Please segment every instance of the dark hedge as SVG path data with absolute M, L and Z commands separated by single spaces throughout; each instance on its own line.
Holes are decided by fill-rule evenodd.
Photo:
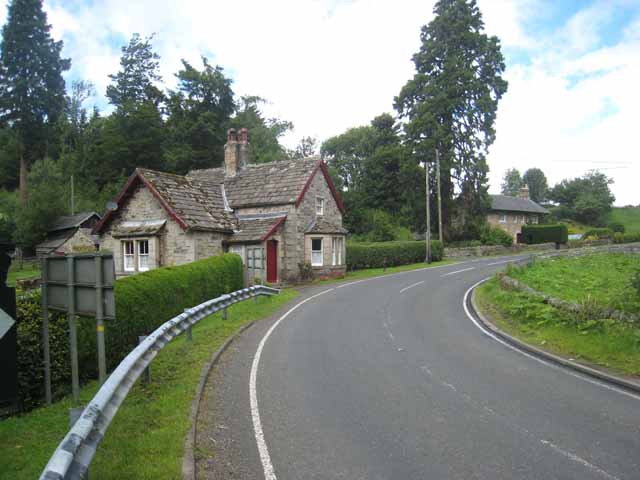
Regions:
M 360 243 L 347 243 L 346 254 L 347 266 L 348 270 L 354 270 L 370 268 L 377 268 L 403 265 L 424 262 L 426 253 L 426 245 L 424 241 L 394 241 L 390 242 Z M 432 248 L 432 261 L 440 261 L 443 257 L 443 246 L 439 241 L 435 240 L 431 242 Z
M 105 321 L 105 336 L 108 371 L 113 370 L 118 364 L 138 343 L 138 336 L 149 334 L 163 323 L 189 308 L 226 293 L 243 288 L 243 267 L 239 255 L 225 254 L 180 266 L 159 268 L 132 276 L 119 279 L 115 282 L 116 321 Z M 43 355 L 41 341 L 42 315 L 40 293 L 18 299 L 17 306 L 19 390 L 23 410 L 29 410 L 41 404 L 44 398 L 43 373 Z M 64 314 L 50 313 L 50 335 L 53 397 L 58 398 L 70 392 L 70 364 L 68 338 L 68 322 Z M 95 320 L 91 318 L 78 318 L 78 349 L 81 382 L 97 377 L 97 368 Z
M 566 225 L 562 224 L 558 224 L 554 225 L 524 225 L 521 231 L 522 233 L 521 238 L 523 243 L 530 244 L 537 244 L 553 242 L 565 244 L 568 240 L 568 230 Z

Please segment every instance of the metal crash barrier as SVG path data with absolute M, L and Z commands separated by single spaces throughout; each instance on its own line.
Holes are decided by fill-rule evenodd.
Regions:
M 41 480 L 68 479 L 80 479 L 85 477 L 98 446 L 111 422 L 129 391 L 136 381 L 162 348 L 179 335 L 190 330 L 193 325 L 212 314 L 222 310 L 226 312 L 226 308 L 233 304 L 262 295 L 272 296 L 279 293 L 279 290 L 263 286 L 254 286 L 215 298 L 190 309 L 166 322 L 152 333 L 127 355 L 109 377 L 84 410 L 81 416 L 71 428 L 55 451 L 41 475 Z

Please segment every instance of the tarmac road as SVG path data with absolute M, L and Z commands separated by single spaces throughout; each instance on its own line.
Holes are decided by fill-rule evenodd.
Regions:
M 486 336 L 469 318 L 463 306 L 463 297 L 471 286 L 502 267 L 508 259 L 493 258 L 381 277 L 359 282 L 321 286 L 305 293 L 306 301 L 277 323 L 283 313 L 253 326 L 236 340 L 213 372 L 203 401 L 196 446 L 214 449 L 215 455 L 198 461 L 199 478 L 294 479 L 640 479 L 640 398 L 536 361 Z M 254 380 L 253 403 L 250 385 Z

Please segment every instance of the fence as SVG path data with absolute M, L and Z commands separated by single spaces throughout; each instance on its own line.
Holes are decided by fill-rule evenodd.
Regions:
M 133 385 L 161 349 L 168 343 L 182 333 L 191 331 L 191 327 L 208 316 L 221 310 L 226 311 L 227 306 L 261 295 L 276 295 L 278 290 L 263 286 L 254 286 L 215 298 L 192 308 L 164 323 L 127 355 L 109 377 L 84 410 L 81 415 L 58 446 L 41 475 L 40 480 L 67 479 L 77 479 L 84 478 L 101 440 L 124 399 Z

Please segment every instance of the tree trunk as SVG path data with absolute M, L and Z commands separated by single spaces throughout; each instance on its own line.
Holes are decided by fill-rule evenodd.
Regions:
M 25 157 L 23 151 L 20 154 L 20 163 L 19 186 L 19 190 L 20 202 L 23 207 L 26 203 L 28 194 L 27 178 L 28 174 L 28 163 Z

